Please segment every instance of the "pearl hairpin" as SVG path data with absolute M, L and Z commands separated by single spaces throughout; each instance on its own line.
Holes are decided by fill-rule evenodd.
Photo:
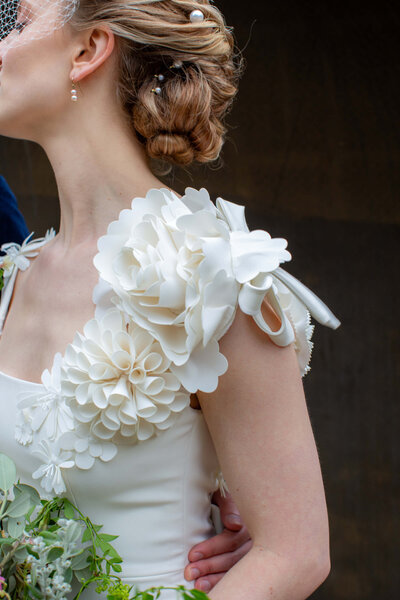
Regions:
M 151 89 L 151 92 L 153 92 L 159 95 L 162 91 L 161 87 L 157 86 L 157 87 Z M 163 74 L 157 74 L 153 76 L 158 79 L 160 82 L 164 81 L 165 77 Z
M 190 20 L 192 23 L 201 22 L 204 20 L 204 15 L 202 11 L 197 9 L 194 9 L 190 14 Z

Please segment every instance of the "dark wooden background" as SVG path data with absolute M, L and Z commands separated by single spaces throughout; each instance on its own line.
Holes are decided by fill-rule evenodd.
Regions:
M 180 169 L 164 181 L 182 194 L 186 186 L 206 187 L 214 200 L 218 195 L 246 205 L 249 226 L 267 229 L 274 236 L 285 237 L 294 259 L 283 266 L 316 292 L 343 323 L 336 332 L 316 324 L 311 372 L 304 377 L 304 384 L 324 477 L 330 518 L 332 571 L 324 585 L 312 596 L 316 600 L 393 600 L 400 596 L 399 391 L 399 234 L 400 212 L 398 208 L 400 155 L 399 88 L 399 17 L 395 2 L 380 1 L 368 8 L 366 3 L 343 4 L 318 2 L 217 0 L 228 24 L 234 27 L 239 48 L 243 50 L 248 65 L 229 121 L 230 127 L 220 169 L 201 166 L 189 171 Z M 30 227 L 39 235 L 58 222 L 56 191 L 52 173 L 42 150 L 33 144 L 0 138 L 0 170 L 15 190 Z

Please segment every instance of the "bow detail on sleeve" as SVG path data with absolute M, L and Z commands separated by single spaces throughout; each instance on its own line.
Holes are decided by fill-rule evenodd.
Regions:
M 310 315 L 318 322 L 333 329 L 339 328 L 340 322 L 322 300 L 313 292 L 297 279 L 279 266 L 280 262 L 291 260 L 291 254 L 282 248 L 282 238 L 271 239 L 266 231 L 254 231 L 250 232 L 245 219 L 243 206 L 218 198 L 215 203 L 221 216 L 228 224 L 231 230 L 230 239 L 233 270 L 237 281 L 242 284 L 239 294 L 238 303 L 243 312 L 252 316 L 257 325 L 268 334 L 274 343 L 280 346 L 286 346 L 301 336 L 301 328 L 308 343 L 308 360 L 304 357 L 300 365 L 303 374 L 309 370 L 308 364 L 312 348 L 311 336 L 314 327 L 310 325 Z M 276 331 L 271 330 L 263 317 L 261 307 L 266 297 L 281 320 L 281 327 Z

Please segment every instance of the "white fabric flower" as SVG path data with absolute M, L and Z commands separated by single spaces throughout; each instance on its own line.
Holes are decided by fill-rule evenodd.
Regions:
M 165 429 L 173 422 L 175 415 L 189 405 L 190 397 L 186 391 L 182 391 L 180 382 L 170 369 L 170 360 L 166 357 L 157 341 L 151 335 L 132 322 L 126 324 L 120 311 L 112 307 L 100 320 L 94 318 L 85 325 L 83 334 L 77 334 L 73 343 L 68 346 L 64 358 L 61 387 L 74 416 L 78 422 L 90 424 L 90 432 L 93 437 L 102 440 L 111 440 L 118 435 L 123 437 L 144 440 L 155 434 L 157 429 Z
M 63 359 L 61 353 L 56 353 L 51 371 L 50 373 L 46 368 L 41 377 L 43 385 L 39 389 L 20 396 L 22 398 L 18 404 L 17 425 L 15 432 L 15 437 L 18 442 L 25 445 L 32 442 L 33 433 L 42 429 L 41 436 L 50 440 L 56 440 L 62 433 L 73 430 L 74 425 L 74 421 L 71 409 L 66 403 L 61 391 L 61 367 Z
M 32 453 L 42 459 L 43 463 L 32 475 L 33 479 L 41 479 L 41 486 L 49 493 L 53 492 L 58 495 L 66 492 L 66 487 L 62 475 L 62 469 L 67 469 L 74 466 L 74 461 L 70 460 L 72 455 L 71 452 L 66 452 L 60 451 L 57 443 L 50 443 L 46 440 L 42 439 L 37 446 L 32 451 Z
M 33 232 L 24 240 L 22 244 L 18 244 L 14 242 L 6 243 L 1 246 L 1 251 L 5 253 L 5 257 L 0 257 L 0 265 L 5 271 L 6 276 L 14 266 L 20 270 L 25 271 L 30 265 L 30 259 L 37 256 L 41 247 L 55 236 L 55 230 L 52 228 L 46 232 L 44 237 L 32 240 Z
M 122 211 L 118 220 L 111 224 L 106 235 L 99 239 L 99 251 L 94 261 L 102 279 L 110 284 L 119 299 L 119 307 L 157 339 L 166 355 L 172 362 L 171 368 L 189 392 L 195 392 L 199 389 L 208 392 L 215 391 L 219 378 L 227 369 L 227 361 L 219 352 L 218 341 L 233 322 L 242 283 L 250 281 L 260 273 L 273 270 L 282 262 L 292 257 L 285 249 L 287 241 L 281 238 L 272 239 L 266 231 L 231 231 L 231 224 L 222 210 L 217 210 L 205 188 L 198 190 L 186 188 L 184 197 L 179 198 L 168 189 L 151 189 L 145 198 L 134 198 L 131 210 Z
M 15 439 L 22 445 L 28 445 L 32 443 L 33 437 L 33 432 L 31 422 L 32 422 L 31 415 L 23 409 L 18 409 L 16 416 L 16 423 L 14 433 Z
M 85 470 L 90 469 L 94 464 L 97 457 L 104 462 L 108 462 L 116 456 L 117 452 L 117 446 L 112 442 L 105 440 L 99 440 L 92 435 L 90 429 L 90 424 L 80 424 L 78 423 L 74 431 L 66 433 L 59 439 L 59 445 L 61 449 L 71 451 L 74 458 L 75 465 L 79 468 Z
M 5 320 L 10 304 L 18 270 L 24 271 L 30 266 L 30 260 L 38 255 L 40 248 L 53 238 L 56 234 L 53 228 L 46 232 L 44 237 L 31 240 L 33 233 L 28 236 L 21 245 L 16 243 L 6 243 L 1 246 L 1 250 L 6 255 L 0 257 L 0 269 L 4 269 L 4 286 L 2 290 L 0 302 L 0 335 L 2 332 Z

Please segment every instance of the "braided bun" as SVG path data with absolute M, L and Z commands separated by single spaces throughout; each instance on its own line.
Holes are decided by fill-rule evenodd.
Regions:
M 226 26 L 222 13 L 207 0 L 128 0 L 123 2 L 111 0 L 82 0 L 71 22 L 72 26 L 80 30 L 106 22 L 116 35 L 120 60 L 120 74 L 117 93 L 138 139 L 144 146 L 149 157 L 177 165 L 189 165 L 195 162 L 205 163 L 215 160 L 219 156 L 227 129 L 223 122 L 232 105 L 244 67 L 244 59 L 238 54 L 234 54 L 234 39 L 231 28 Z M 204 15 L 204 21 L 192 23 L 189 16 L 194 9 L 200 9 Z M 159 95 L 151 91 L 159 84 L 161 89 Z M 178 61 L 182 62 L 181 69 L 171 66 Z M 158 84 L 157 73 L 164 76 L 162 83 Z

